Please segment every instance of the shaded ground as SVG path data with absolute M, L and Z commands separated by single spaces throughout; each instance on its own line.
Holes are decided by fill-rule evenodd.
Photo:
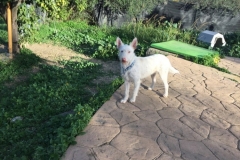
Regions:
M 105 72 L 108 72 L 112 74 L 108 76 L 99 77 L 95 80 L 93 81 L 97 84 L 102 83 L 108 83 L 115 79 L 116 77 L 120 75 L 119 61 L 103 61 L 95 59 L 91 59 L 91 58 L 82 54 L 77 53 L 72 50 L 62 46 L 59 46 L 51 44 L 29 44 L 25 46 L 42 59 L 48 64 L 51 65 L 58 65 L 57 61 L 62 60 L 69 60 L 75 57 L 79 57 L 92 62 L 97 63 L 102 65 Z M 0 60 L 4 61 L 8 61 L 9 60 L 9 56 L 8 51 L 6 46 L 2 45 L 0 45 Z M 8 85 L 14 85 L 11 83 L 17 83 L 21 81 L 24 81 L 27 77 L 23 75 L 16 77 L 14 81 L 9 84 L 5 84 Z M 37 72 L 37 67 L 33 68 L 33 72 Z M 93 89 L 92 91 L 94 95 L 95 94 L 95 90 Z
M 89 58 L 89 57 L 82 54 L 79 54 L 70 49 L 66 48 L 67 47 L 58 46 L 50 44 L 30 44 L 26 46 L 29 49 L 34 53 L 43 59 L 46 60 L 47 63 L 51 64 L 55 64 L 56 61 L 61 60 L 69 60 L 74 57 L 80 57 L 84 59 L 88 60 L 92 62 L 98 63 L 103 65 L 104 70 L 108 71 L 112 71 L 114 73 L 118 73 L 119 71 L 119 66 L 117 61 L 104 61 L 104 62 L 100 60 L 94 59 Z

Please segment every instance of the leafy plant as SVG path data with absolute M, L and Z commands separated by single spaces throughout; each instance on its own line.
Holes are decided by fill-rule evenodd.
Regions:
M 45 10 L 46 10 L 47 14 L 48 12 L 50 18 L 53 19 L 65 20 L 68 19 L 69 15 L 71 14 L 71 10 L 69 10 L 68 6 L 69 2 L 66 0 L 50 0 L 52 1 L 46 0 L 36 0 L 37 5 L 38 5 Z
M 12 79 L 16 76 L 22 73 L 23 73 L 28 70 L 31 69 L 32 66 L 36 65 L 41 61 L 39 57 L 32 53 L 30 50 L 23 48 L 22 50 L 21 48 L 20 54 L 18 54 L 14 60 L 8 63 L 5 63 L 0 61 L 0 85 L 4 82 Z
M 224 37 L 227 43 L 226 46 L 222 47 L 221 46 L 219 50 L 222 55 L 224 55 L 234 57 L 239 57 L 240 59 L 240 32 L 236 32 L 238 33 L 232 33 L 224 35 Z
M 35 34 L 38 28 L 38 22 L 37 24 L 38 17 L 35 12 L 35 7 L 32 5 L 27 5 L 26 3 L 22 3 L 19 7 L 18 14 L 18 20 L 17 20 L 19 27 L 18 27 L 20 38 L 20 43 L 23 43 L 24 41 L 28 41 L 29 38 Z
M 93 114 L 112 94 L 115 90 L 123 81 L 109 85 L 103 83 L 98 86 L 99 94 L 94 96 L 89 92 L 88 87 L 98 88 L 92 81 L 98 77 L 96 76 L 107 74 L 102 72 L 100 65 L 77 58 L 74 58 L 69 61 L 59 61 L 58 66 L 50 66 L 43 64 L 38 64 L 39 72 L 29 75 L 29 77 L 16 86 L 5 86 L 4 79 L 0 85 L 0 89 L 1 99 L 0 104 L 1 108 L 0 117 L 1 118 L 0 125 L 1 130 L 0 135 L 0 159 L 59 159 L 67 148 L 69 144 L 73 143 L 74 137 L 80 133 L 87 124 Z M 13 121 L 15 117 L 20 117 L 19 120 Z M 27 66 L 32 65 L 31 63 L 27 63 Z M 4 68 L 8 68 L 8 66 L 4 66 Z

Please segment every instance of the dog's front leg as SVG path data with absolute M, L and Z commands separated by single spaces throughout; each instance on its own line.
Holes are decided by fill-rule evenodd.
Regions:
M 135 80 L 134 83 L 134 88 L 133 95 L 130 101 L 131 102 L 133 103 L 134 101 L 135 103 L 136 97 L 138 94 L 139 89 L 141 81 L 139 80 Z
M 129 91 L 130 85 L 128 81 L 126 79 L 124 85 L 125 83 L 125 93 L 124 97 L 121 101 L 121 103 L 126 103 L 127 99 L 128 101 L 129 95 Z

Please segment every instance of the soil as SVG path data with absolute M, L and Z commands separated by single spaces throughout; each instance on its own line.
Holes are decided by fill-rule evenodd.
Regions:
M 74 57 L 80 57 L 84 59 L 88 60 L 92 62 L 98 63 L 103 65 L 104 69 L 105 70 L 109 70 L 115 73 L 118 73 L 120 69 L 119 68 L 119 62 L 117 61 L 103 61 L 91 58 L 83 54 L 76 53 L 76 52 L 72 50 L 62 46 L 59 46 L 51 44 L 29 44 L 25 47 L 29 49 L 38 56 L 43 59 L 48 63 L 50 64 L 55 63 L 59 60 L 69 60 Z
M 57 65 L 57 61 L 62 60 L 69 60 L 74 57 L 80 57 L 86 60 L 96 63 L 101 64 L 103 67 L 104 72 L 107 72 L 111 73 L 111 76 L 107 76 L 101 77 L 95 80 L 95 83 L 108 83 L 110 82 L 120 75 L 120 66 L 118 61 L 104 61 L 96 59 L 91 58 L 83 54 L 76 53 L 76 52 L 72 50 L 62 46 L 59 46 L 51 44 L 27 44 L 25 47 L 29 49 L 38 56 L 42 59 L 49 65 Z M 0 60 L 3 61 L 7 61 L 9 60 L 9 56 L 8 52 L 7 47 L 1 44 L 0 45 Z M 27 78 L 24 77 L 15 77 L 17 83 Z M 35 73 L 36 68 L 33 68 L 33 69 Z M 8 84 L 11 85 L 13 84 Z

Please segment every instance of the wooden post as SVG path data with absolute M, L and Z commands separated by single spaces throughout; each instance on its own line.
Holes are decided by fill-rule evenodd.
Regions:
M 10 59 L 14 58 L 13 57 L 13 49 L 12 34 L 12 18 L 10 5 L 11 4 L 7 3 L 7 19 L 8 33 L 8 48 L 10 56 Z

